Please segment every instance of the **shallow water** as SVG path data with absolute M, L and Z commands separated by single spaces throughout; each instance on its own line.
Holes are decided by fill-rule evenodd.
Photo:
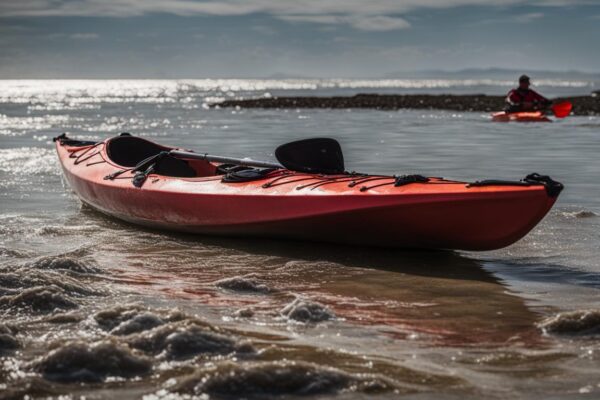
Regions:
M 504 84 L 414 82 L 410 83 L 205 81 L 197 82 L 155 81 L 0 81 L 0 358 L 0 397 L 84 395 L 90 398 L 173 398 L 208 394 L 213 398 L 312 396 L 350 398 L 394 398 L 401 394 L 409 398 L 597 398 L 600 392 L 600 191 L 598 187 L 600 118 L 573 117 L 550 124 L 492 124 L 485 114 L 437 111 L 207 110 L 204 102 L 223 97 L 397 91 L 500 92 Z M 362 172 L 415 173 L 471 180 L 486 178 L 518 179 L 533 171 L 550 175 L 567 186 L 552 212 L 532 233 L 512 247 L 488 253 L 399 251 L 309 243 L 200 237 L 149 231 L 109 219 L 80 204 L 65 184 L 49 139 L 63 132 L 97 140 L 124 131 L 149 136 L 165 143 L 213 153 L 271 159 L 274 146 L 293 139 L 314 136 L 334 136 L 342 142 L 348 168 Z M 578 93 L 591 87 L 564 83 L 546 87 L 550 94 Z

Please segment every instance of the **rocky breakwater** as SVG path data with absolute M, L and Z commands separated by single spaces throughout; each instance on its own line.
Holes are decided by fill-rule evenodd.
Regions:
M 343 96 L 325 97 L 313 96 L 279 97 L 227 100 L 222 102 L 211 104 L 211 107 L 228 107 L 276 109 L 303 108 L 342 109 L 366 109 L 389 110 L 407 109 L 448 110 L 464 112 L 492 112 L 502 110 L 504 106 L 504 96 L 496 96 L 479 94 L 467 95 L 452 95 L 448 94 L 436 95 L 418 94 L 396 95 L 366 94 L 358 94 L 353 96 Z M 600 95 L 596 92 L 588 96 L 580 96 L 552 99 L 557 102 L 568 100 L 573 103 L 573 115 L 600 115 Z

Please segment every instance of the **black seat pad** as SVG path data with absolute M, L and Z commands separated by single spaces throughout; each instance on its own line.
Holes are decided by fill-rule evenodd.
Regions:
M 107 154 L 111 161 L 123 167 L 132 168 L 148 158 L 156 155 L 163 151 L 169 151 L 170 149 L 139 137 L 131 136 L 119 136 L 109 140 L 107 144 Z M 161 159 L 157 166 L 155 166 L 155 173 L 166 176 L 181 177 L 196 177 L 198 173 L 184 160 L 178 159 L 171 156 L 168 156 Z

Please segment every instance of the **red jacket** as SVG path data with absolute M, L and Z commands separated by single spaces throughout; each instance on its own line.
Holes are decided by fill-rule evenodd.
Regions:
M 535 91 L 530 89 L 526 90 L 522 90 L 518 88 L 511 90 L 508 94 L 506 100 L 510 105 L 520 105 L 523 103 L 533 103 L 537 102 L 539 103 L 546 104 L 550 102 L 549 100 L 541 95 Z

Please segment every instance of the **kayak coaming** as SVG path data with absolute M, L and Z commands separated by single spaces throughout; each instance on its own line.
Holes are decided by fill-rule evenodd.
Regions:
M 359 186 L 349 187 L 348 182 L 329 183 L 322 187 L 297 190 L 298 184 L 286 184 L 265 188 L 261 185 L 274 177 L 243 183 L 222 183 L 220 176 L 189 178 L 178 178 L 150 175 L 142 188 L 133 187 L 130 174 L 114 180 L 104 180 L 105 176 L 123 168 L 111 162 L 106 153 L 105 145 L 100 144 L 98 154 L 105 162 L 90 161 L 76 164 L 70 152 L 86 150 L 79 147 L 75 149 L 57 142 L 56 146 L 63 170 L 72 188 L 82 201 L 104 213 L 129 222 L 155 228 L 212 235 L 272 237 L 395 247 L 436 248 L 475 250 L 489 250 L 506 246 L 522 238 L 544 217 L 557 199 L 547 194 L 544 186 L 488 186 L 468 188 L 465 182 L 435 180 L 431 183 L 415 183 L 398 187 L 391 185 L 361 191 Z M 291 173 L 288 177 L 307 176 L 311 175 Z M 323 178 L 314 174 L 315 181 Z
M 552 122 L 552 120 L 546 116 L 546 114 L 540 111 L 532 111 L 510 112 L 501 111 L 496 113 L 492 114 L 492 120 L 496 122 L 512 122 L 510 121 L 519 122 Z

